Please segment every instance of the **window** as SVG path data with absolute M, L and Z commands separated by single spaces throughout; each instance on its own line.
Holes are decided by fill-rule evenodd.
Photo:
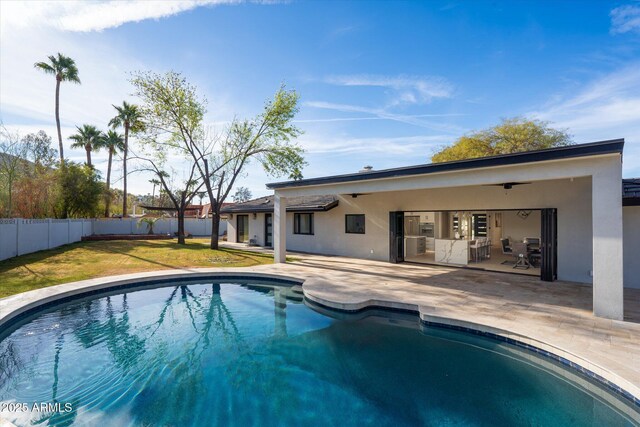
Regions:
M 360 234 L 365 234 L 365 214 L 349 214 L 345 216 L 345 233 Z
M 313 213 L 294 213 L 294 234 L 312 235 L 314 234 L 313 219 Z

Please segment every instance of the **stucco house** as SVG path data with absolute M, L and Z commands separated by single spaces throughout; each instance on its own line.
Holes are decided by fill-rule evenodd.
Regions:
M 623 287 L 640 288 L 640 265 L 636 258 L 640 250 L 640 181 L 622 179 L 623 138 L 550 149 L 466 160 L 382 170 L 364 170 L 357 173 L 267 184 L 275 195 L 238 204 L 224 210 L 228 215 L 228 240 L 274 247 L 275 262 L 284 262 L 287 250 L 381 260 L 394 263 L 407 262 L 441 265 L 535 275 L 546 281 L 562 280 L 593 285 L 593 310 L 596 315 L 614 319 L 623 319 Z

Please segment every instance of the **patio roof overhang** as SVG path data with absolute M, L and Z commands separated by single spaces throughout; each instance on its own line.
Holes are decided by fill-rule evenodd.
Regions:
M 280 192 L 287 197 L 316 194 L 345 194 L 365 192 L 374 192 L 493 184 L 523 180 L 548 180 L 592 175 L 592 159 L 599 157 L 622 156 L 624 139 L 610 140 L 541 150 L 441 163 L 435 163 L 381 170 L 272 183 L 267 184 L 267 188 Z M 564 163 L 560 168 L 557 163 Z

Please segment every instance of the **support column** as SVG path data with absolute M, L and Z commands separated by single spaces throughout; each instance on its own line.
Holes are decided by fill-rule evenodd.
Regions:
M 281 196 L 278 192 L 275 192 L 274 199 L 273 235 L 274 259 L 274 263 L 286 263 L 286 198 Z
M 621 184 L 622 180 L 621 163 L 619 158 L 607 159 L 607 164 L 599 167 L 592 177 L 592 218 L 593 240 L 593 311 L 595 316 L 618 320 L 623 320 L 623 222 Z

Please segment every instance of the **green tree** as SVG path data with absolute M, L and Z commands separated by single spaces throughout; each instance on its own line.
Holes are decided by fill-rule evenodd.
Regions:
M 146 225 L 148 233 L 150 235 L 154 234 L 154 232 L 153 228 L 155 224 L 160 218 L 148 217 L 143 217 L 138 220 L 138 226 L 141 226 L 142 224 Z
M 231 124 L 219 149 L 211 157 L 214 172 L 209 172 L 208 161 L 204 160 L 206 173 L 205 185 L 211 202 L 212 222 L 212 233 L 210 245 L 212 249 L 218 249 L 218 236 L 221 208 L 228 197 L 238 178 L 242 176 L 253 160 L 258 162 L 269 176 L 276 177 L 288 175 L 290 179 L 302 179 L 302 167 L 307 164 L 303 157 L 304 149 L 293 141 L 303 132 L 291 123 L 297 113 L 299 95 L 294 91 L 281 87 L 276 93 L 273 99 L 266 102 L 262 113 L 252 119 L 236 120 Z
M 204 101 L 197 96 L 195 88 L 187 82 L 180 74 L 173 72 L 158 74 L 147 72 L 138 72 L 131 81 L 136 90 L 135 95 L 142 100 L 143 120 L 146 126 L 144 134 L 141 139 L 142 145 L 149 153 L 144 157 L 139 157 L 148 167 L 141 169 L 152 172 L 160 182 L 164 192 L 177 212 L 178 226 L 178 244 L 185 244 L 184 220 L 185 210 L 203 186 L 198 169 L 202 164 L 202 160 L 211 153 L 212 144 L 205 136 L 203 118 L 206 111 Z M 177 172 L 165 161 L 170 153 L 185 158 L 183 178 L 180 183 L 176 183 Z
M 31 133 L 22 138 L 23 147 L 27 151 L 26 158 L 29 162 L 26 166 L 26 173 L 15 184 L 14 214 L 24 218 L 45 218 L 55 216 L 56 188 L 56 172 L 54 168 L 58 155 L 57 150 L 52 147 L 52 138 L 41 130 L 36 133 Z
M 551 129 L 548 122 L 537 120 L 531 120 L 521 117 L 503 119 L 500 124 L 485 130 L 477 131 L 461 137 L 452 145 L 440 148 L 432 157 L 432 162 L 436 163 L 528 151 L 564 146 L 572 144 L 571 136 L 564 130 Z
M 80 84 L 79 73 L 75 61 L 71 58 L 58 53 L 57 56 L 52 55 L 48 56 L 48 62 L 38 62 L 34 64 L 34 67 L 48 74 L 54 75 L 56 80 L 55 103 L 55 114 L 57 129 L 59 144 L 60 163 L 64 162 L 63 144 L 62 140 L 60 120 L 59 109 L 59 98 L 61 82 L 65 81 Z
M 141 119 L 142 115 L 138 106 L 123 101 L 122 106 L 117 106 L 113 105 L 117 112 L 116 116 L 110 120 L 109 125 L 115 129 L 123 126 L 124 132 L 123 165 L 123 218 L 127 216 L 127 161 L 129 149 L 129 134 L 139 132 L 143 130 L 145 126 Z
M 301 169 L 305 165 L 302 148 L 291 141 L 301 133 L 291 122 L 297 111 L 298 94 L 281 87 L 276 93 L 273 100 L 267 102 L 262 113 L 253 119 L 233 122 L 225 132 L 226 136 L 221 138 L 214 135 L 202 124 L 206 111 L 206 101 L 198 95 L 195 87 L 187 82 L 179 73 L 171 72 L 161 75 L 148 72 L 135 74 L 132 83 L 136 89 L 136 94 L 142 101 L 145 123 L 147 130 L 142 141 L 154 151 L 155 159 L 144 159 L 152 165 L 149 169 L 157 174 L 164 171 L 162 165 L 169 151 L 182 156 L 190 163 L 183 188 L 176 192 L 171 190 L 160 176 L 163 187 L 178 211 L 179 237 L 184 210 L 204 185 L 212 206 L 212 224 L 211 249 L 217 249 L 221 206 L 228 196 L 238 177 L 242 176 L 251 160 L 257 160 L 268 174 L 278 176 L 288 173 L 293 178 L 301 178 Z
M 86 164 L 90 167 L 92 167 L 91 154 L 92 151 L 97 151 L 100 147 L 102 135 L 102 132 L 98 130 L 95 126 L 85 124 L 81 127 L 76 126 L 77 133 L 68 138 L 75 142 L 71 146 L 71 148 L 85 148 L 87 160 Z
M 100 175 L 96 170 L 88 165 L 82 165 L 72 162 L 66 161 L 58 170 L 59 202 L 63 216 L 75 218 L 88 217 L 94 217 L 98 214 L 100 197 L 103 192 L 103 185 L 100 180 Z
M 241 186 L 236 189 L 236 191 L 232 197 L 234 202 L 236 203 L 240 203 L 245 202 L 251 199 L 252 195 L 251 191 L 247 188 Z
M 156 186 L 160 186 L 161 184 L 162 183 L 158 180 L 154 178 L 148 181 L 153 185 L 153 187 L 151 199 L 151 206 L 155 206 L 155 192 Z
M 124 150 L 124 137 L 114 130 L 110 130 L 106 133 L 102 134 L 98 142 L 98 147 L 102 149 L 106 149 L 108 153 L 108 162 L 105 195 L 105 206 L 104 217 L 110 217 L 110 207 L 112 196 L 110 186 L 111 175 L 113 155 Z

